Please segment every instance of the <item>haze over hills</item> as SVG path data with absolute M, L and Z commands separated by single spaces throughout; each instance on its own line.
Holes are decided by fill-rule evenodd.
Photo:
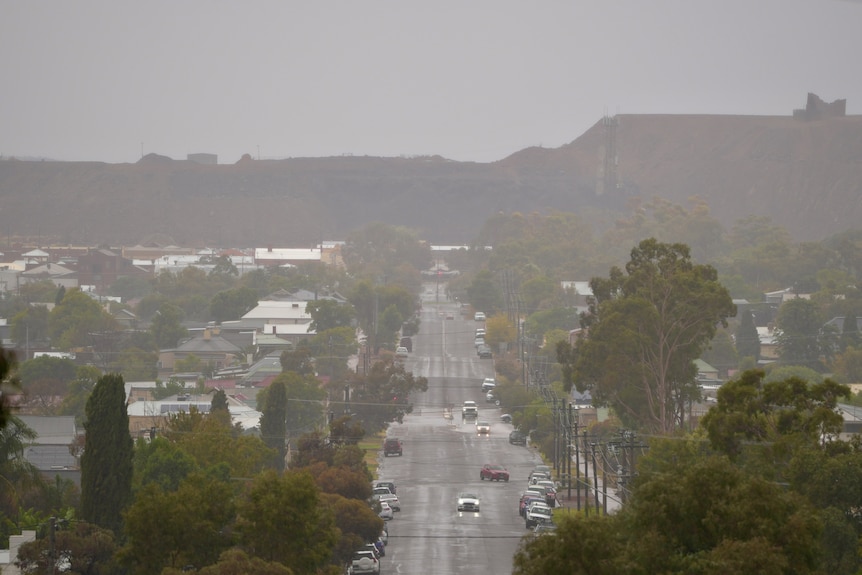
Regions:
M 692 195 L 702 197 L 727 228 L 746 215 L 768 216 L 798 240 L 818 240 L 847 229 L 862 227 L 862 116 L 821 117 L 807 120 L 794 117 L 679 115 L 623 115 L 601 120 L 576 140 L 558 148 L 528 148 L 494 163 L 453 162 L 440 157 L 392 158 L 350 156 L 257 161 L 247 157 L 232 165 L 207 165 L 150 154 L 134 164 L 0 160 L 0 236 L 39 239 L 41 243 L 135 245 L 158 233 L 169 236 L 179 246 L 303 246 L 325 239 L 343 239 L 350 230 L 378 221 L 417 229 L 420 236 L 436 243 L 465 243 L 475 239 L 487 217 L 500 211 L 545 212 L 555 210 L 589 214 L 595 223 L 624 209 L 631 198 L 661 197 L 683 205 Z

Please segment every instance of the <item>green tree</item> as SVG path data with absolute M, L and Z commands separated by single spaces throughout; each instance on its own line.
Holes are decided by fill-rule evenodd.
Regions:
M 473 280 L 467 288 L 467 295 L 470 303 L 476 310 L 483 311 L 487 314 L 491 314 L 502 308 L 502 295 L 498 286 L 494 280 L 492 273 L 488 270 L 481 270 L 473 279 Z
M 136 492 L 146 485 L 154 483 L 163 491 L 176 491 L 185 478 L 199 469 L 193 457 L 184 451 L 175 443 L 161 436 L 157 436 L 149 441 L 139 440 L 135 448 L 134 459 L 134 491 Z
M 754 323 L 753 315 L 749 309 L 745 309 L 742 313 L 740 322 L 735 335 L 735 340 L 737 352 L 740 358 L 753 357 L 756 362 L 760 360 L 761 345 L 757 329 Z
M 150 327 L 150 331 L 159 349 L 171 349 L 176 347 L 181 339 L 187 337 L 188 333 L 185 327 L 181 324 L 184 314 L 181 308 L 175 305 L 168 303 L 164 303 L 159 308 L 154 315 Z
M 736 313 L 728 291 L 718 282 L 716 270 L 710 266 L 693 264 L 685 244 L 661 244 L 654 239 L 643 240 L 634 250 L 624 272 L 613 267 L 608 278 L 593 278 L 590 283 L 595 298 L 585 322 L 589 334 L 579 342 L 574 380 L 565 382 L 568 390 L 575 382 L 579 391 L 590 390 L 595 402 L 610 404 L 626 425 L 667 434 L 672 432 L 681 424 L 686 404 L 697 396 L 695 359 L 699 357 L 714 335 L 718 325 L 726 325 L 726 319 Z
M 106 374 L 99 379 L 87 403 L 85 428 L 86 432 L 85 448 L 81 458 L 81 474 L 82 516 L 87 521 L 119 534 L 122 523 L 122 513 L 131 500 L 133 442 L 129 433 L 129 424 L 123 378 L 117 374 Z
M 165 566 L 180 569 L 188 566 L 201 567 L 215 563 L 220 554 L 233 544 L 230 528 L 235 518 L 234 490 L 229 483 L 203 474 L 194 474 L 183 480 L 176 491 L 164 491 L 156 483 L 149 483 L 138 493 L 134 503 L 125 514 L 125 530 L 127 542 L 120 554 L 121 561 L 136 575 L 159 575 Z
M 261 436 L 265 444 L 276 453 L 274 464 L 274 468 L 279 471 L 284 471 L 286 450 L 286 430 L 287 400 L 285 383 L 277 377 L 268 388 L 267 400 L 262 412 L 260 427 Z
M 49 414 L 53 413 L 54 398 L 62 396 L 66 393 L 67 386 L 76 376 L 76 366 L 71 359 L 46 356 L 41 356 L 20 363 L 18 370 L 19 379 L 24 392 L 30 397 L 31 401 L 36 401 L 42 413 Z
M 111 363 L 111 367 L 112 371 L 122 374 L 125 380 L 130 381 L 150 381 L 156 378 L 158 371 L 157 367 L 158 359 L 158 355 L 152 352 L 132 346 L 121 349 Z
M 312 318 L 310 329 L 318 333 L 334 328 L 345 327 L 350 327 L 355 317 L 355 313 L 351 305 L 330 299 L 320 299 L 312 301 L 306 303 L 306 312 L 310 314 Z
M 820 319 L 816 305 L 808 299 L 796 298 L 782 304 L 776 318 L 776 324 L 778 331 L 776 337 L 781 363 L 800 365 L 822 372 L 824 368 L 820 357 L 826 350 L 827 345 L 822 331 L 823 323 Z
M 799 445 L 816 446 L 828 435 L 837 436 L 843 426 L 843 417 L 836 411 L 838 400 L 849 397 L 849 388 L 829 380 L 813 384 L 797 377 L 765 383 L 763 370 L 745 371 L 741 376 L 722 385 L 717 394 L 717 404 L 702 418 L 701 425 L 706 431 L 713 448 L 734 460 L 741 456 L 745 447 L 758 450 L 769 465 L 774 466 L 779 461 L 787 458 L 791 448 Z
M 280 360 L 283 372 L 293 372 L 302 375 L 310 375 L 314 373 L 314 363 L 310 348 L 306 346 L 299 346 L 293 350 L 286 350 L 281 353 Z
M 76 376 L 74 380 L 69 383 L 66 394 L 63 399 L 59 411 L 59 415 L 74 415 L 77 424 L 82 425 L 85 419 L 85 412 L 86 404 L 97 382 L 102 375 L 102 371 L 96 366 L 79 366 L 76 371 Z
M 81 521 L 75 521 L 67 528 L 57 529 L 53 540 L 47 537 L 26 543 L 19 548 L 17 564 L 22 574 L 56 573 L 61 571 L 81 575 L 109 575 L 118 571 L 113 557 L 118 549 L 114 534 L 109 530 Z M 53 550 L 54 563 L 50 564 Z
M 313 573 L 325 566 L 338 539 L 338 534 L 331 512 L 322 505 L 319 492 L 310 474 L 291 472 L 281 475 L 273 471 L 266 471 L 254 478 L 246 498 L 240 502 L 237 530 L 241 544 L 254 555 L 268 561 L 278 561 L 298 573 Z M 287 532 L 293 536 L 286 537 Z
M 87 347 L 93 345 L 93 338 L 92 334 L 97 333 L 114 331 L 118 328 L 114 318 L 89 296 L 78 289 L 73 289 L 66 294 L 61 303 L 49 312 L 49 334 L 55 347 L 62 349 L 69 349 L 75 347 Z
M 351 406 L 356 418 L 368 432 L 375 433 L 394 421 L 402 422 L 404 415 L 412 412 L 412 405 L 408 399 L 413 392 L 427 391 L 428 385 L 427 377 L 415 377 L 412 372 L 406 371 L 402 363 L 384 359 L 373 364 L 368 374 L 354 384 Z
M 210 313 L 217 324 L 231 320 L 237 320 L 254 308 L 258 303 L 258 296 L 256 291 L 248 287 L 241 287 L 216 293 L 210 301 Z
M 11 335 L 14 341 L 21 347 L 28 347 L 35 342 L 46 341 L 49 337 L 48 321 L 49 317 L 49 312 L 47 306 L 43 305 L 33 305 L 18 313 L 12 319 Z
M 500 344 L 505 344 L 514 343 L 517 338 L 517 332 L 515 327 L 505 314 L 496 314 L 487 318 L 486 325 L 485 342 L 494 349 L 498 349 Z
M 213 393 L 213 397 L 211 403 L 211 413 L 217 411 L 229 412 L 229 406 L 226 393 L 223 389 L 218 389 Z
M 848 347 L 836 358 L 834 368 L 836 376 L 843 382 L 848 383 L 862 382 L 862 349 L 852 347 Z
M 243 550 L 236 548 L 232 548 L 222 553 L 217 563 L 198 570 L 197 575 L 294 575 L 292 570 L 278 562 L 265 561 L 258 557 L 249 557 Z M 166 568 L 161 575 L 183 575 L 184 571 L 175 569 Z

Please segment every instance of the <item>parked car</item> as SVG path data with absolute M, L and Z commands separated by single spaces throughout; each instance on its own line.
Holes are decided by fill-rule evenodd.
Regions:
M 534 492 L 524 492 L 521 496 L 519 503 L 519 515 L 524 516 L 527 508 L 529 505 L 537 501 L 539 502 L 543 502 L 544 498 L 541 494 Z
M 545 503 L 535 502 L 530 506 L 528 507 L 525 513 L 525 520 L 526 528 L 531 528 L 536 526 L 539 522 L 550 521 L 552 520 L 552 510 Z
M 401 358 L 407 358 L 409 354 L 407 347 L 399 346 L 396 349 L 395 353 L 396 357 Z
M 497 464 L 485 464 L 480 472 L 480 480 L 499 481 L 509 482 L 509 473 L 504 466 Z
M 387 493 L 379 496 L 378 501 L 387 503 L 391 507 L 394 512 L 401 512 L 400 502 L 396 494 Z
M 366 549 L 362 549 L 354 552 L 349 569 L 349 575 L 372 574 L 376 575 L 380 573 L 380 564 L 379 560 L 371 550 Z
M 538 522 L 534 528 L 533 534 L 538 536 L 539 535 L 548 533 L 552 533 L 556 531 L 556 524 L 551 520 L 543 520 Z
M 493 390 L 496 386 L 496 382 L 494 378 L 486 377 L 483 381 L 481 387 L 483 392 L 487 392 Z
M 385 502 L 379 502 L 381 509 L 378 514 L 380 518 L 384 519 L 384 521 L 392 520 L 394 517 L 394 513 L 392 508 Z
M 477 321 L 486 321 L 486 316 L 484 312 L 476 312 L 474 316 L 474 320 Z
M 509 443 L 513 445 L 521 445 L 526 446 L 527 435 L 517 429 L 509 433 Z
M 388 487 L 383 486 L 379 486 L 372 489 L 372 500 L 377 501 L 384 495 L 390 495 L 392 494 Z
M 480 347 L 485 345 L 485 341 L 484 337 L 480 336 L 474 338 L 474 347 L 478 350 Z
M 491 347 L 484 344 L 477 347 L 477 354 L 480 359 L 493 359 L 493 353 Z
M 399 346 L 404 347 L 408 350 L 407 351 L 412 353 L 413 349 L 413 345 L 412 338 L 410 337 L 402 337 L 399 342 Z
M 396 486 L 394 482 L 390 481 L 377 481 L 374 485 L 375 488 L 382 487 L 388 488 L 390 493 L 396 494 Z
M 491 427 L 489 422 L 482 420 L 476 422 L 476 428 L 477 434 L 482 435 L 486 435 L 490 434 Z
M 401 440 L 397 438 L 392 437 L 390 438 L 386 438 L 384 442 L 384 456 L 387 457 L 391 455 L 403 456 L 403 448 Z
M 502 414 L 500 417 L 501 422 L 509 424 L 512 423 L 512 418 L 511 414 L 505 413 L 507 414 Z
M 480 500 L 473 492 L 462 492 L 458 494 L 457 503 L 457 511 L 463 511 L 480 512 Z
M 497 398 L 493 391 L 488 391 L 490 392 L 486 393 L 485 398 L 487 403 L 495 403 Z

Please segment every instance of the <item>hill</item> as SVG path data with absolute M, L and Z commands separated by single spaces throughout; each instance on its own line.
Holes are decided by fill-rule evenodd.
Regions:
M 499 211 L 544 212 L 556 210 L 613 216 L 633 197 L 662 197 L 681 204 L 692 196 L 701 196 L 726 227 L 746 215 L 764 215 L 788 229 L 796 240 L 817 240 L 862 224 L 862 116 L 830 117 L 808 121 L 792 117 L 677 115 L 619 115 L 612 124 L 602 119 L 575 141 L 555 149 L 528 148 L 495 163 L 452 162 L 438 156 L 413 158 L 339 157 L 255 161 L 247 157 L 232 165 L 205 165 L 150 155 L 133 164 L 108 164 L 92 162 L 0 161 L 0 235 L 74 244 L 133 245 L 154 234 L 165 234 L 182 246 L 226 246 L 301 245 L 345 237 L 349 231 L 376 220 L 417 229 L 422 237 L 438 243 L 459 243 L 473 240 L 487 217 Z

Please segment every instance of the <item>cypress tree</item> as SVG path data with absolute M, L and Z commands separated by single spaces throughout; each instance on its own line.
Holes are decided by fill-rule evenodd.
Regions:
M 214 394 L 211 403 L 211 413 L 220 410 L 225 411 L 229 411 L 229 407 L 226 394 L 224 390 L 218 389 Z
M 281 472 L 284 468 L 285 453 L 287 396 L 285 384 L 277 378 L 268 389 L 265 407 L 262 414 L 260 427 L 262 439 L 267 447 L 275 449 L 277 453 L 274 467 Z
M 756 327 L 754 324 L 753 317 L 750 310 L 746 309 L 742 315 L 740 324 L 736 332 L 736 348 L 740 358 L 749 357 L 753 357 L 756 363 L 760 358 L 760 342 Z
M 86 420 L 84 425 L 86 433 L 84 451 L 81 458 L 81 499 L 83 519 L 119 534 L 122 526 L 122 512 L 132 500 L 133 441 L 130 435 L 123 378 L 120 374 L 112 373 L 100 377 L 86 405 Z

